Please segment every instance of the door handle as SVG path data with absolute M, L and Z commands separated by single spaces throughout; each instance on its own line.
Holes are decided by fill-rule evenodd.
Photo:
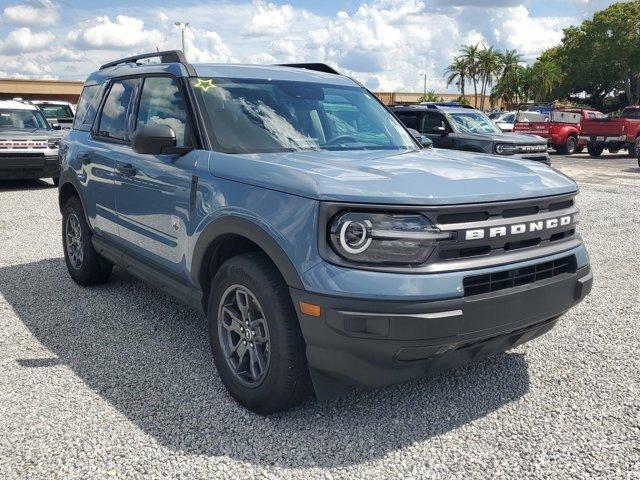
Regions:
M 116 166 L 116 170 L 124 175 L 129 176 L 135 176 L 137 171 L 136 170 L 133 166 L 132 164 L 128 163 L 126 164 L 119 164 Z
M 82 164 L 87 165 L 91 163 L 91 158 L 89 153 L 85 152 L 80 152 L 79 154 L 78 152 L 77 158 L 80 160 Z

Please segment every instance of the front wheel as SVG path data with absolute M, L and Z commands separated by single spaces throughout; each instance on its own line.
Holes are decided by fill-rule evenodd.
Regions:
M 236 401 L 253 412 L 264 415 L 288 409 L 300 403 L 310 392 L 310 381 L 306 359 L 304 342 L 297 317 L 286 285 L 280 273 L 263 253 L 250 253 L 231 258 L 222 265 L 212 281 L 208 310 L 208 321 L 209 337 L 216 366 L 223 383 Z
M 587 147 L 588 152 L 591 157 L 598 157 L 603 153 L 604 147 L 598 145 L 588 144 Z
M 78 197 L 74 196 L 67 201 L 63 210 L 62 227 L 62 239 L 66 265 L 71 278 L 78 284 L 84 286 L 100 284 L 108 280 L 112 271 L 113 265 L 99 255 L 95 250 L 91 241 L 92 233 L 87 222 L 82 205 Z
M 638 157 L 638 156 L 640 152 L 640 137 L 639 137 L 635 139 L 635 140 L 629 147 L 628 152 L 628 156 L 633 158 Z
M 578 154 L 583 152 L 584 150 L 584 146 L 580 146 L 576 147 L 575 153 L 579 153 Z

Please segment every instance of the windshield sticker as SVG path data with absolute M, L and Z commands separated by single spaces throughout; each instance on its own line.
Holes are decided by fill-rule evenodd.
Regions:
M 216 87 L 213 83 L 212 79 L 208 79 L 204 80 L 205 79 L 198 78 L 197 82 L 193 85 L 195 88 L 199 88 L 206 92 L 210 89 Z

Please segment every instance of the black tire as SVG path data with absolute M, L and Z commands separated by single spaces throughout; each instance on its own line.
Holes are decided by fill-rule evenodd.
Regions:
M 635 139 L 635 141 L 629 146 L 628 151 L 628 156 L 634 158 L 638 157 L 640 153 L 640 136 Z
M 609 153 L 613 154 L 617 154 L 618 153 L 620 149 L 618 148 L 610 148 L 608 149 Z
M 73 196 L 66 203 L 63 209 L 62 226 L 62 241 L 66 265 L 71 278 L 78 284 L 82 286 L 95 285 L 105 283 L 110 277 L 113 265 L 96 252 L 91 241 L 92 233 L 86 220 L 81 202 L 77 196 Z
M 575 152 L 575 153 L 579 153 L 578 154 L 583 152 L 584 150 L 584 146 L 577 146 Z
M 588 144 L 587 147 L 588 152 L 591 157 L 598 157 L 603 153 L 604 147 L 597 145 Z
M 305 352 L 305 345 L 289 292 L 280 273 L 263 253 L 248 253 L 231 258 L 220 267 L 212 282 L 208 310 L 208 330 L 214 360 L 221 379 L 233 398 L 246 408 L 261 415 L 266 415 L 291 408 L 304 400 L 312 392 Z M 258 335 L 268 338 L 266 366 L 258 380 L 252 378 L 254 363 L 244 363 L 245 368 L 240 367 L 242 361 L 231 357 L 244 358 L 238 355 L 239 348 L 229 347 L 228 339 L 237 336 L 238 346 L 244 338 L 239 332 L 232 333 L 231 323 L 237 321 L 237 315 L 226 316 L 223 310 L 231 306 L 233 311 L 242 315 L 241 326 L 245 318 L 244 313 L 227 301 L 233 290 L 238 288 L 248 291 L 261 311 L 267 330 Z M 251 356 L 244 362 L 251 362 L 255 357 Z M 251 326 L 252 331 L 245 335 L 256 335 Z M 259 348 L 256 342 L 251 348 Z
M 571 155 L 576 152 L 577 144 L 577 138 L 574 136 L 569 136 L 566 141 L 565 145 L 559 145 L 557 148 L 557 152 L 562 155 Z
M 53 177 L 52 180 L 53 184 L 56 186 L 60 185 L 59 184 L 59 177 Z

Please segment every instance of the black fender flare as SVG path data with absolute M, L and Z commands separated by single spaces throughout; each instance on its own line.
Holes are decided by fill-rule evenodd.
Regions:
M 77 177 L 74 172 L 69 170 L 64 170 L 61 174 L 59 178 L 58 192 L 58 200 L 59 206 L 61 213 L 64 206 L 61 201 L 62 197 L 61 196 L 62 191 L 66 188 L 66 185 L 70 184 L 75 190 L 80 200 L 82 206 L 86 215 L 86 210 L 84 200 L 81 193 L 82 187 Z
M 202 278 L 204 262 L 208 261 L 206 255 L 209 248 L 215 240 L 224 235 L 233 234 L 244 237 L 256 244 L 267 254 L 279 270 L 288 286 L 299 289 L 304 289 L 303 284 L 297 271 L 290 259 L 283 249 L 269 233 L 255 223 L 247 219 L 231 215 L 227 215 L 217 218 L 209 223 L 200 234 L 193 251 L 191 266 L 191 274 L 193 283 L 201 288 L 207 280 Z

